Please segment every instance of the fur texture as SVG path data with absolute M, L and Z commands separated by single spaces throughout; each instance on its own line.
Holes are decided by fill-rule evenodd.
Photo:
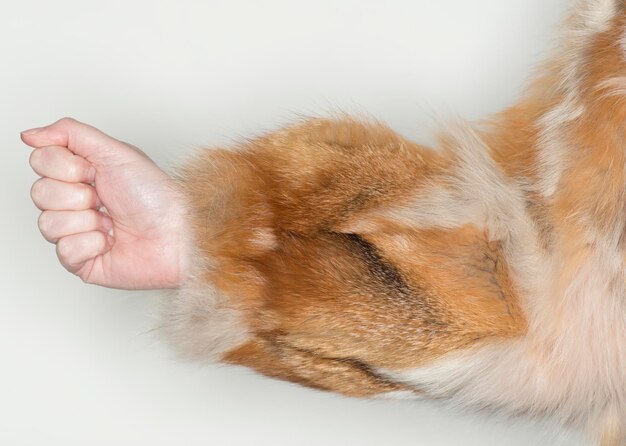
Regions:
M 430 396 L 464 406 L 549 417 L 587 429 L 591 438 L 605 446 L 626 444 L 626 132 L 626 13 L 622 0 L 579 0 L 567 21 L 561 45 L 519 103 L 480 125 L 457 124 L 443 131 L 437 151 L 422 147 L 397 135 L 382 124 L 348 119 L 306 121 L 229 149 L 200 151 L 180 172 L 180 186 L 188 201 L 194 273 L 169 305 L 165 321 L 173 339 L 189 356 L 251 367 L 267 375 L 353 396 Z

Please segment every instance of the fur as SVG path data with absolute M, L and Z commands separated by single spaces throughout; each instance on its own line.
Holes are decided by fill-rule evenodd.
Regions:
M 544 65 L 520 102 L 481 124 L 452 124 L 443 131 L 435 151 L 402 138 L 382 124 L 348 118 L 307 120 L 232 148 L 202 150 L 180 170 L 180 189 L 186 195 L 194 271 L 168 306 L 165 324 L 173 340 L 188 356 L 251 367 L 267 375 L 352 396 L 443 398 L 458 406 L 493 409 L 514 415 L 548 416 L 586 430 L 592 440 L 605 446 L 626 444 L 626 137 L 626 50 L 626 14 L 622 0 L 586 0 L 575 3 L 556 55 Z

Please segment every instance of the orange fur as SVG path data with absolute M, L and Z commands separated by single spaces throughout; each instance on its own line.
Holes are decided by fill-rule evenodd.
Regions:
M 231 148 L 202 151 L 180 171 L 181 187 L 188 198 L 190 228 L 197 256 L 192 286 L 210 288 L 237 316 L 244 337 L 216 354 L 224 362 L 252 367 L 267 375 L 353 396 L 371 396 L 400 390 L 461 400 L 469 405 L 500 408 L 511 413 L 551 414 L 565 423 L 583 424 L 603 444 L 619 444 L 626 430 L 626 385 L 620 385 L 626 356 L 624 310 L 626 191 L 626 158 L 624 150 L 626 113 L 626 61 L 621 43 L 626 23 L 621 2 L 582 0 L 569 21 L 571 42 L 544 70 L 519 103 L 473 129 L 463 127 L 442 135 L 439 152 L 418 146 L 377 123 L 365 123 L 346 117 L 335 120 L 312 119 Z M 206 324 L 213 307 L 197 303 L 193 314 L 183 314 L 190 327 Z M 205 354 L 200 340 L 187 353 L 197 357 Z

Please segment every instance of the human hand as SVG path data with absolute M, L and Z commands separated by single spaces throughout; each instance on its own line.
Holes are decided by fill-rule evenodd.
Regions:
M 139 149 L 112 138 L 92 127 L 69 118 L 64 118 L 48 126 L 21 132 L 23 142 L 35 149 L 30 156 L 30 165 L 42 178 L 35 182 L 31 190 L 31 196 L 36 206 L 43 211 L 39 219 L 39 228 L 45 238 L 56 245 L 56 252 L 63 266 L 86 282 L 114 288 L 131 289 L 176 288 L 187 270 L 183 236 L 184 207 L 173 180 Z

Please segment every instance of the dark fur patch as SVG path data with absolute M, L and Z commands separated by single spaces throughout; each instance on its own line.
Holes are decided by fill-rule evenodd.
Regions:
M 357 234 L 349 233 L 351 234 L 342 234 L 350 244 L 354 252 L 358 254 L 365 263 L 372 277 L 390 289 L 400 297 L 406 298 L 412 294 L 411 290 L 399 271 L 394 265 L 386 261 L 380 254 L 376 246 L 368 242 L 364 238 Z

